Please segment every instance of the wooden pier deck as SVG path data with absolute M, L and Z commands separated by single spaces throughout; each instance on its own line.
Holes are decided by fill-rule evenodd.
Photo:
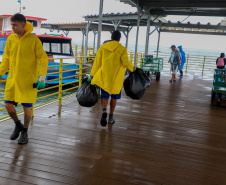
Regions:
M 13 122 L 9 120 L 0 123 L 0 185 L 27 185 L 31 184 L 44 185 L 60 185 L 64 184 L 77 185 L 226 185 L 226 107 L 216 107 L 210 102 L 211 97 L 212 75 L 202 77 L 195 74 L 187 74 L 182 80 L 178 80 L 175 84 L 168 84 L 169 74 L 164 72 L 160 82 L 153 81 L 149 89 L 142 100 L 135 101 L 125 96 L 119 101 L 115 112 L 116 124 L 105 128 L 101 127 L 99 123 L 102 110 L 99 102 L 96 106 L 89 108 L 80 107 L 73 97 L 64 100 L 61 115 L 57 114 L 58 108 L 56 103 L 50 105 L 35 111 L 35 117 L 29 129 L 29 144 L 22 146 L 18 145 L 16 141 L 10 141 L 9 136 L 13 129 Z

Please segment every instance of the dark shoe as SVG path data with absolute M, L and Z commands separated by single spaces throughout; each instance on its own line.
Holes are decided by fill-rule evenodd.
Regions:
M 174 81 L 170 80 L 169 79 L 169 83 L 172 83 Z
M 114 124 L 115 123 L 115 119 L 112 117 L 110 118 L 109 116 L 108 123 L 110 124 Z
M 22 123 L 17 123 L 13 132 L 10 137 L 11 140 L 16 140 L 19 136 L 20 132 L 24 129 L 24 127 Z
M 100 122 L 101 126 L 105 127 L 107 124 L 107 113 L 105 111 L 102 115 L 101 120 Z
M 18 144 L 27 144 L 28 142 L 28 136 L 27 131 L 23 130 L 21 133 L 20 137 L 18 141 Z

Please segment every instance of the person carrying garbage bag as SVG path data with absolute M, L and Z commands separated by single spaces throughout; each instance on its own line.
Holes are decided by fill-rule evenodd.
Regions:
M 101 89 L 101 96 L 103 112 L 100 122 L 101 126 L 106 126 L 108 122 L 110 124 L 115 124 L 115 118 L 114 120 L 113 115 L 116 105 L 117 99 L 121 99 L 121 91 L 123 84 L 125 73 L 125 68 L 132 72 L 134 71 L 134 67 L 128 58 L 127 49 L 119 43 L 121 37 L 121 33 L 117 30 L 112 33 L 111 38 L 112 40 L 107 42 L 101 46 L 97 53 L 91 72 L 91 78 L 87 81 L 91 81 L 91 85 L 98 85 Z M 109 117 L 107 122 L 107 110 L 108 100 L 111 95 L 110 108 L 110 112 Z
M 42 46 L 42 44 L 38 37 L 32 34 L 33 28 L 32 24 L 26 21 L 25 17 L 21 14 L 16 14 L 11 17 L 11 22 L 13 33 L 8 37 L 2 58 L 2 63 L 0 67 L 0 77 L 5 75 L 9 68 L 9 70 L 5 90 L 4 104 L 7 111 L 9 115 L 15 123 L 15 128 L 13 132 L 10 137 L 11 140 L 16 140 L 19 136 L 18 144 L 26 144 L 28 141 L 28 133 L 27 135 L 28 128 L 31 118 L 31 110 L 32 104 L 36 102 L 37 96 L 37 89 L 41 89 L 45 88 L 45 80 L 47 72 L 48 63 L 48 59 L 47 55 Z M 17 103 L 22 103 L 24 112 L 24 124 L 19 120 L 14 106 L 17 106 Z M 37 87 L 33 88 L 33 83 L 37 83 Z
M 186 62 L 186 55 L 184 51 L 183 50 L 182 46 L 180 46 L 182 45 L 178 46 L 179 52 L 180 50 L 181 58 L 181 64 L 178 68 L 178 69 L 180 72 L 180 73 L 179 77 L 182 78 L 183 76 L 183 69 L 184 65 Z

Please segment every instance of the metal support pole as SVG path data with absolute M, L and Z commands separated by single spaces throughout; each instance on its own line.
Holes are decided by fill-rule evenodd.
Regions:
M 145 51 L 145 55 L 148 55 L 149 45 L 150 30 L 150 23 L 151 19 L 150 10 L 148 13 L 147 25 L 146 40 Z
M 33 105 L 32 103 L 31 112 L 31 120 L 33 120 L 34 116 L 34 110 Z
M 189 59 L 189 55 L 187 55 L 186 66 L 186 74 L 187 72 L 188 65 Z
M 156 58 L 158 58 L 159 52 L 160 39 L 160 35 L 161 33 L 159 29 L 158 32 L 158 39 L 157 50 L 157 54 Z
M 86 28 L 86 34 L 85 32 L 86 37 L 85 38 L 85 50 L 84 55 L 87 56 L 87 52 L 88 42 L 88 38 L 89 30 L 90 22 L 88 21 Z
M 59 90 L 58 99 L 58 103 L 59 109 L 62 105 L 62 84 L 63 72 L 62 74 L 63 70 L 63 59 L 60 59 L 60 63 L 59 76 Z
M 93 50 L 95 50 L 96 42 L 96 36 L 98 32 L 97 31 L 93 31 L 94 37 L 93 46 Z
M 75 49 L 75 64 L 77 61 L 78 50 L 78 46 L 76 44 Z
M 124 34 L 126 38 L 126 42 L 125 47 L 128 48 L 128 44 L 129 34 L 133 27 L 134 26 L 128 26 L 126 31 L 123 31 Z
M 121 22 L 121 20 L 117 21 L 112 21 L 113 25 L 114 25 L 114 29 L 117 30 Z
M 139 31 L 140 24 L 141 12 L 141 8 L 139 6 L 139 1 L 137 1 L 137 5 L 138 15 L 137 25 L 136 40 L 135 49 L 134 62 L 134 66 L 136 66 L 137 55 L 138 45 Z
M 205 66 L 206 58 L 206 56 L 204 56 L 203 66 L 202 70 L 202 74 L 203 76 Z
M 129 32 L 127 30 L 126 38 L 126 42 L 125 46 L 128 50 L 128 42 Z
M 101 38 L 102 24 L 102 19 L 103 15 L 102 17 L 103 11 L 103 1 L 105 0 L 100 0 L 99 13 L 99 15 L 98 24 L 99 22 L 98 27 L 98 34 L 97 47 L 97 51 L 100 47 L 101 43 Z
M 79 86 L 83 85 L 82 84 L 82 78 L 83 64 L 83 59 L 80 55 L 80 59 L 79 72 Z
M 83 35 L 82 38 L 82 48 L 81 53 L 83 57 L 84 55 L 84 37 L 85 33 L 84 30 L 81 30 Z
M 63 32 L 66 36 L 67 37 L 68 37 L 69 31 L 63 31 Z M 58 32 L 59 32 L 59 31 L 58 30 Z

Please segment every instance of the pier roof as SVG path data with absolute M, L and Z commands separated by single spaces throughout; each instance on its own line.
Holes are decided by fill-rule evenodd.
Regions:
M 42 28 L 53 30 L 71 31 L 78 31 L 85 30 L 87 26 L 87 23 L 83 22 L 79 23 L 47 23 L 42 24 Z M 103 31 L 111 31 L 115 30 L 113 25 L 104 25 L 106 24 L 102 25 L 103 29 Z M 91 23 L 89 27 L 89 31 L 96 31 L 98 28 L 98 23 Z M 126 31 L 127 29 L 126 27 L 120 26 L 118 27 L 119 31 Z
M 109 24 L 114 24 L 113 20 L 114 21 L 120 21 L 120 25 L 123 26 L 136 26 L 137 24 L 137 19 L 138 15 L 137 12 L 132 13 L 132 12 L 128 13 L 117 13 L 103 14 L 102 21 L 102 23 Z M 84 16 L 85 20 L 87 21 L 98 22 L 99 16 L 100 15 L 86 15 L 88 16 Z M 163 22 L 167 22 L 167 21 L 163 16 L 153 15 L 151 17 L 152 20 L 155 20 L 155 22 L 161 21 Z M 148 17 L 147 13 L 145 16 L 144 14 L 141 18 L 140 26 L 147 26 L 147 21 Z
M 199 34 L 220 35 L 226 35 L 226 22 L 223 21 L 220 23 L 212 25 L 211 23 L 203 24 L 199 22 L 195 24 L 194 23 L 186 22 L 188 23 L 175 22 L 167 21 L 163 16 L 153 15 L 151 18 L 150 26 L 158 27 L 160 28 L 160 32 L 165 32 L 186 33 Z M 118 21 L 119 25 L 124 27 L 133 26 L 137 26 L 137 19 L 138 15 L 137 12 L 133 13 L 129 12 L 131 13 L 124 13 L 120 14 L 120 13 L 115 14 L 113 13 L 107 14 L 103 14 L 102 22 L 105 24 L 111 25 L 113 26 L 115 21 Z M 98 23 L 98 21 L 99 15 L 88 15 L 84 17 L 86 21 L 92 21 Z M 148 22 L 147 16 L 149 15 L 144 15 L 143 17 L 142 15 L 140 22 L 140 26 L 147 26 L 147 20 Z
M 138 7 L 136 6 L 142 7 L 147 9 L 151 9 L 152 14 L 161 15 L 188 15 L 192 14 L 194 16 L 214 16 L 225 17 L 226 15 L 226 5 L 225 1 L 219 0 L 211 1 L 213 0 L 160 0 L 119 0 L 122 2 L 126 4 L 128 4 L 134 7 Z

